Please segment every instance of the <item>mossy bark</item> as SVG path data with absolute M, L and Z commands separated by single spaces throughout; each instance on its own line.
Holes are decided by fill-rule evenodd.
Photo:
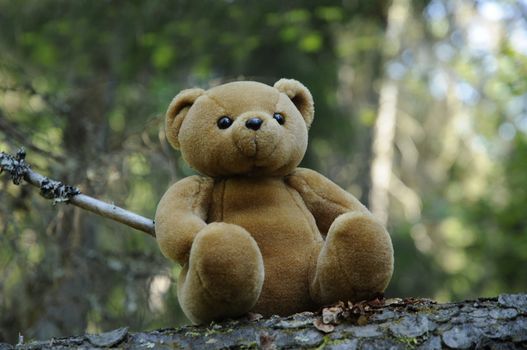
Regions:
M 471 348 L 508 349 L 521 349 L 527 347 L 527 294 L 517 294 L 453 303 L 439 304 L 427 299 L 385 300 L 380 302 L 350 307 L 344 304 L 318 313 L 305 312 L 287 317 L 274 317 L 256 320 L 242 319 L 215 323 L 205 326 L 187 326 L 176 329 L 162 329 L 149 332 L 134 333 L 122 328 L 106 333 L 40 341 L 16 345 L 0 344 L 0 349 L 52 349 L 86 348 L 203 349 L 401 349 L 438 349 L 445 348 L 464 349 Z

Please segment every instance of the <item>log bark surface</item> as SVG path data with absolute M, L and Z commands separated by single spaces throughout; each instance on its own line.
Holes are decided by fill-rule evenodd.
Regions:
M 79 336 L 13 345 L 0 344 L 0 349 L 56 349 L 89 348 L 162 349 L 369 349 L 440 349 L 444 348 L 461 349 L 475 348 L 496 349 L 527 349 L 527 294 L 504 294 L 497 297 L 442 304 L 424 299 L 387 299 L 379 305 L 364 304 L 358 308 L 329 308 L 317 313 L 306 312 L 286 317 L 274 317 L 256 320 L 242 319 L 202 326 L 187 326 L 176 329 L 162 329 L 149 332 L 132 333 L 123 328 L 100 334 Z

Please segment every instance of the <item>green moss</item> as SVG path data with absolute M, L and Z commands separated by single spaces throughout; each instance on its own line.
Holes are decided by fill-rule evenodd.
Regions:
M 207 336 L 218 334 L 226 334 L 230 333 L 234 331 L 234 329 L 228 327 L 216 328 L 212 327 L 207 329 L 204 335 Z
M 251 343 L 243 344 L 238 348 L 241 350 L 246 350 L 259 349 L 259 347 L 258 343 L 254 342 L 249 342 Z
M 395 340 L 405 345 L 406 348 L 410 349 L 414 349 L 414 348 L 422 343 L 423 339 L 419 337 L 394 337 Z
M 188 337 L 196 337 L 202 335 L 199 332 L 187 331 L 184 335 Z
M 332 341 L 329 337 L 329 335 L 325 335 L 321 344 L 317 347 L 314 349 L 319 350 L 324 349 L 328 344 L 332 343 Z

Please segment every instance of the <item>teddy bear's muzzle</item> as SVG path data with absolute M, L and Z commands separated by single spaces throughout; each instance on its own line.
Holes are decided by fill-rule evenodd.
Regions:
M 271 155 L 279 143 L 280 139 L 283 135 L 283 127 L 280 125 L 268 115 L 256 112 L 247 112 L 237 118 L 231 127 L 232 131 L 231 135 L 233 143 L 240 154 L 247 158 L 248 161 L 252 161 L 265 162 Z
M 236 146 L 238 149 L 244 156 L 252 158 L 256 156 L 257 150 L 256 137 L 254 136 L 251 138 L 247 137 L 241 138 L 235 141 Z
M 258 131 L 250 131 L 246 129 L 246 132 L 242 132 L 234 134 L 234 143 L 239 152 L 246 157 L 255 160 L 263 160 L 269 157 L 273 152 L 275 150 L 279 140 L 273 135 L 261 129 Z

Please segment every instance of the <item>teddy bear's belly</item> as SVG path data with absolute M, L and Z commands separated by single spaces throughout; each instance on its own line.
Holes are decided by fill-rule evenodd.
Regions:
M 255 239 L 261 251 L 265 267 L 265 279 L 263 289 L 259 300 L 253 311 L 268 315 L 277 313 L 286 314 L 305 310 L 314 307 L 309 295 L 310 266 L 314 263 L 322 242 L 322 238 L 317 228 L 313 217 L 296 191 L 286 185 L 282 178 L 270 179 L 230 179 L 217 182 L 214 187 L 212 206 L 209 212 L 209 220 L 236 224 L 245 228 Z

